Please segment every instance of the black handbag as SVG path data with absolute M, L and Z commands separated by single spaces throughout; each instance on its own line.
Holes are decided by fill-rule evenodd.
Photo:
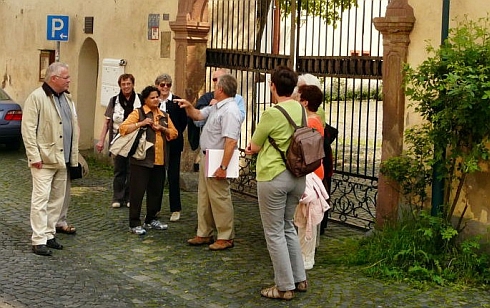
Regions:
M 71 180 L 78 179 L 83 177 L 83 169 L 81 164 L 79 163 L 78 162 L 78 166 L 74 167 L 69 166 L 69 172 L 70 178 Z
M 86 161 L 83 156 L 79 153 L 78 156 L 78 166 L 74 167 L 70 166 L 67 166 L 69 175 L 71 180 L 79 179 L 84 177 L 88 174 L 89 170 L 88 165 Z

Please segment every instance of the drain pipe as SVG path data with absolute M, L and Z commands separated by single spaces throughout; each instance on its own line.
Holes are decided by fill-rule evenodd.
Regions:
M 444 161 L 437 161 L 433 168 L 432 201 L 432 205 L 431 214 L 436 217 L 441 211 L 441 206 L 444 202 L 444 180 L 440 178 L 441 174 L 438 170 L 444 163 Z M 449 32 L 450 2 L 450 0 L 443 0 L 442 13 L 441 45 L 443 45 L 448 36 Z M 443 152 L 443 157 L 445 157 L 445 149 Z
M 449 33 L 449 28 L 450 8 L 450 0 L 443 0 L 442 15 L 442 20 L 441 39 L 441 43 L 442 45 L 447 38 Z

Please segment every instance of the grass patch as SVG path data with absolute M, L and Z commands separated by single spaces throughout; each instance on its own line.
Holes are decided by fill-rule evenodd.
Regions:
M 346 241 L 341 249 L 343 253 L 337 257 L 333 256 L 332 261 L 359 267 L 366 275 L 383 279 L 409 282 L 414 285 L 421 287 L 433 285 L 472 286 L 480 286 L 487 287 L 490 282 L 490 257 L 481 250 L 479 237 L 457 242 L 457 231 L 442 218 L 432 216 L 423 212 L 415 219 L 400 222 L 393 226 L 388 226 L 382 231 L 375 231 L 370 236 L 352 241 Z

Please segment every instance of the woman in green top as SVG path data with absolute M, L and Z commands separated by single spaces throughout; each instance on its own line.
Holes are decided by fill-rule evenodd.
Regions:
M 287 169 L 279 153 L 270 143 L 268 137 L 273 138 L 281 150 L 285 152 L 288 147 L 294 130 L 285 117 L 277 108 L 269 108 L 263 114 L 250 143 L 245 150 L 246 154 L 258 154 L 256 171 L 259 208 L 268 250 L 273 264 L 275 285 L 261 290 L 261 295 L 265 297 L 288 300 L 294 298 L 294 291 L 306 291 L 307 287 L 306 275 L 298 237 L 293 222 L 295 209 L 305 188 L 305 177 L 297 178 Z M 301 122 L 303 105 L 290 97 L 297 83 L 297 73 L 286 67 L 278 67 L 272 75 L 270 85 L 274 103 L 284 108 L 298 126 Z

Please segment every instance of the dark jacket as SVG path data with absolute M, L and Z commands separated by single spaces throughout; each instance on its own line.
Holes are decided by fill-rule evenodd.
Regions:
M 201 131 L 200 127 L 195 126 L 194 121 L 190 118 L 188 118 L 188 139 L 192 150 L 196 150 L 199 146 L 199 140 Z M 196 109 L 201 109 L 209 105 L 211 101 L 214 97 L 214 92 L 207 92 L 199 98 L 196 104 Z
M 175 99 L 180 99 L 180 97 L 172 94 L 172 99 L 166 102 L 166 110 L 169 115 L 171 120 L 178 132 L 178 137 L 174 140 L 168 141 L 169 152 L 175 153 L 178 152 L 182 152 L 184 148 L 184 141 L 183 134 L 187 126 L 187 115 L 185 109 L 180 107 L 177 102 L 172 101 Z

